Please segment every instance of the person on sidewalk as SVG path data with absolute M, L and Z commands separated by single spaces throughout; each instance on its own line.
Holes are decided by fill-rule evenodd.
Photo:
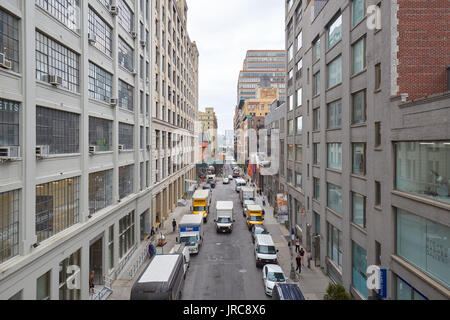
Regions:
M 307 266 L 310 270 L 311 269 L 310 264 L 310 263 L 312 259 L 311 250 L 309 250 L 307 254 Z
M 296 272 L 297 270 L 300 274 L 301 272 L 301 257 L 299 252 L 298 251 L 296 258 L 296 266 L 297 264 Z
M 264 197 L 263 195 L 262 200 L 263 207 L 265 207 L 265 195 Z
M 153 236 L 155 233 L 154 227 L 152 225 L 150 236 Z
M 177 224 L 175 218 L 174 218 L 172 222 L 173 230 L 174 233 L 176 230 L 176 226 Z
M 298 237 L 297 237 L 295 241 L 295 243 L 296 249 L 295 247 L 296 252 L 299 252 L 300 250 L 300 241 Z
M 95 292 L 94 287 L 95 289 L 94 280 L 95 272 L 96 271 L 92 270 L 90 275 L 89 276 L 89 289 L 91 294 L 94 294 Z
M 304 259 L 305 251 L 303 248 L 304 247 L 301 247 L 299 253 L 299 254 L 301 258 L 301 262 L 304 267 L 304 261 L 303 263 Z

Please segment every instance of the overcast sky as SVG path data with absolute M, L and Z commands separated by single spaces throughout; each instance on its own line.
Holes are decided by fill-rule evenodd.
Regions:
M 199 110 L 204 111 L 205 107 L 214 107 L 218 120 L 218 132 L 223 134 L 225 130 L 232 130 L 234 113 L 237 99 L 237 84 L 239 72 L 242 68 L 243 61 L 247 50 L 262 49 L 284 49 L 284 1 L 278 0 L 187 0 L 188 8 L 188 16 L 187 27 L 191 41 L 196 41 L 200 53 L 199 62 Z

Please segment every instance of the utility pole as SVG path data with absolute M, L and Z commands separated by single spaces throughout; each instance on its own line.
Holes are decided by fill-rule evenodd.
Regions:
M 290 247 L 291 264 L 290 277 L 293 281 L 297 281 L 296 272 L 295 274 L 294 254 L 294 236 L 293 219 L 291 213 L 291 200 L 289 196 L 290 195 L 287 195 L 288 205 L 288 216 L 289 220 L 290 236 L 291 236 L 289 249 Z

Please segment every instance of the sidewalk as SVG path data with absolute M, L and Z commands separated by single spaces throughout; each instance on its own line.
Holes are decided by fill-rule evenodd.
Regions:
M 157 237 L 161 231 L 166 239 L 167 243 L 162 249 L 164 253 L 168 253 L 173 247 L 176 243 L 175 239 L 178 233 L 172 231 L 172 221 L 174 217 L 178 223 L 182 216 L 189 213 L 192 200 L 188 200 L 185 207 L 176 207 L 173 213 L 168 216 L 167 220 L 164 221 L 164 226 L 156 233 Z M 142 266 L 136 273 L 135 277 L 131 280 L 115 280 L 112 284 L 111 288 L 113 292 L 108 298 L 108 300 L 129 300 L 131 291 L 133 285 L 138 279 L 141 273 L 148 265 L 150 260 L 147 258 L 146 262 Z M 159 253 L 160 248 L 158 248 Z
M 290 238 L 290 233 L 284 224 L 279 224 L 273 213 L 274 209 L 266 201 L 265 212 L 265 225 L 272 236 L 275 245 L 278 250 L 279 262 L 289 282 L 297 282 L 306 300 L 322 300 L 329 282 L 331 281 L 323 272 L 320 267 L 315 267 L 313 261 L 311 261 L 311 269 L 307 268 L 307 261 L 305 259 L 301 274 L 296 273 L 298 279 L 290 279 L 291 269 L 291 256 L 290 249 L 288 245 L 288 241 Z M 257 195 L 255 202 L 262 206 L 261 196 Z

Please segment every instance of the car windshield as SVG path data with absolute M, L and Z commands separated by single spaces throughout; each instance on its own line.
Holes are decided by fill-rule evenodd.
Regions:
M 197 212 L 198 211 L 206 211 L 206 207 L 204 206 L 195 206 L 194 208 L 193 206 L 193 211 Z
M 269 281 L 280 282 L 285 282 L 285 278 L 283 273 L 277 272 L 268 272 L 268 273 L 267 277 Z
M 250 221 L 258 221 L 258 222 L 263 220 L 262 217 L 263 216 L 260 216 L 250 215 L 249 218 Z
M 268 234 L 268 233 L 265 229 L 261 228 L 256 228 L 254 233 L 257 234 Z
M 195 245 L 197 241 L 196 236 L 187 236 L 185 237 L 181 237 L 180 239 L 180 243 L 185 243 L 187 245 Z
M 217 220 L 218 223 L 231 223 L 231 219 L 228 217 L 219 217 Z
M 276 254 L 276 250 L 274 246 L 260 245 L 258 247 L 258 253 L 263 254 Z

